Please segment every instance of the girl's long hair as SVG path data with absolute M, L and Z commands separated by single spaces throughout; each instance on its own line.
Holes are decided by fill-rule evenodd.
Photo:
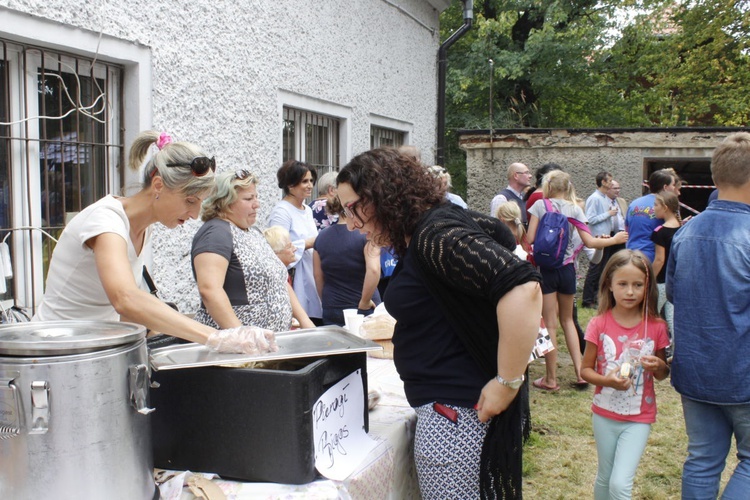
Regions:
M 617 252 L 609 259 L 602 273 L 599 288 L 599 304 L 597 314 L 602 315 L 613 308 L 616 304 L 613 293 L 610 289 L 612 282 L 612 277 L 617 270 L 629 264 L 633 265 L 644 273 L 646 279 L 644 300 L 641 304 L 641 310 L 644 316 L 651 318 L 658 318 L 657 305 L 658 292 L 651 264 L 647 257 L 639 250 L 624 249 Z
M 681 218 L 679 208 L 679 200 L 676 194 L 672 192 L 667 191 L 663 191 L 655 196 L 655 199 L 667 208 L 676 217 L 677 221 L 681 223 Z
M 542 187 L 544 198 L 561 198 L 573 204 L 576 204 L 577 197 L 569 174 L 560 170 L 554 170 L 547 173 L 543 178 L 542 183 Z
M 526 231 L 521 220 L 521 209 L 515 201 L 507 201 L 500 205 L 496 211 L 495 216 L 497 218 L 509 226 L 515 237 L 517 244 L 521 246 L 526 253 L 531 253 L 532 249 L 526 237 Z

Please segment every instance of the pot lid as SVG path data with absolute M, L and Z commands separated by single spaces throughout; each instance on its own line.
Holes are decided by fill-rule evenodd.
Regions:
M 0 354 L 16 356 L 45 356 L 74 354 L 95 351 L 130 343 L 145 337 L 146 333 L 145 327 L 137 324 L 113 321 L 59 321 L 16 323 L 0 325 Z
M 381 346 L 373 341 L 357 337 L 341 327 L 334 326 L 321 327 L 280 332 L 275 333 L 278 348 L 277 352 L 258 355 L 218 353 L 201 344 L 178 344 L 150 350 L 151 367 L 155 370 L 160 370 L 227 365 L 239 365 L 251 362 L 300 358 L 318 356 L 325 356 L 377 350 L 382 350 Z

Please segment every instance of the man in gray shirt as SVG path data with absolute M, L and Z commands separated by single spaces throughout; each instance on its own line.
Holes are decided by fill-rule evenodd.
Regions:
M 612 176 L 609 172 L 601 171 L 596 176 L 597 189 L 587 198 L 585 206 L 585 212 L 590 230 L 592 235 L 597 237 L 613 235 L 613 219 L 617 214 L 617 208 L 612 204 L 612 200 L 607 196 L 612 180 Z M 595 308 L 598 301 L 598 292 L 599 278 L 611 252 L 606 247 L 602 259 L 596 263 L 591 262 L 584 284 L 582 302 L 583 307 Z

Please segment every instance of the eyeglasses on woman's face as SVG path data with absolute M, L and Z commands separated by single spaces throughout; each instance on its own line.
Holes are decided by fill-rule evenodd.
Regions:
M 197 177 L 201 177 L 207 174 L 209 170 L 215 173 L 216 167 L 215 157 L 210 158 L 201 156 L 193 158 L 190 163 L 169 163 L 165 165 L 168 167 L 190 167 L 192 174 Z
M 377 213 L 376 206 L 371 199 L 361 198 L 348 182 L 344 182 L 337 185 L 338 197 L 342 207 L 341 212 L 346 219 L 345 220 L 348 230 L 356 230 L 365 235 L 370 240 L 378 238 L 383 232 L 383 228 L 380 224 Z
M 356 207 L 359 203 L 360 200 L 356 200 L 352 202 L 345 205 L 342 205 L 344 214 L 346 218 L 352 219 L 356 217 L 359 218 L 356 214 Z

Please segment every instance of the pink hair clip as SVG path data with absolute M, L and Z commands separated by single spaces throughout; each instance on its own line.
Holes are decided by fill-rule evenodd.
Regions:
M 159 137 L 156 143 L 157 149 L 161 150 L 168 144 L 172 142 L 172 140 L 171 136 L 164 132 L 162 132 Z

